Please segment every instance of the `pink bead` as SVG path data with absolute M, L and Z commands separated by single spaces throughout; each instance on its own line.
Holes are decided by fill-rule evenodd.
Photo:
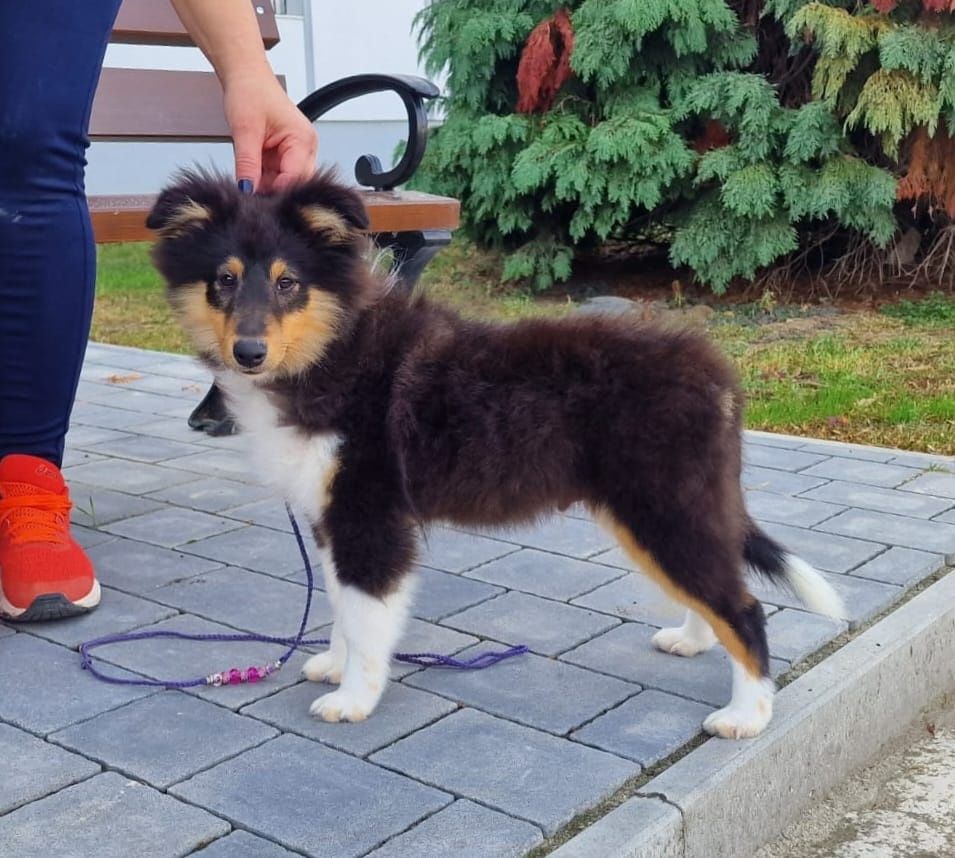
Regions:
M 257 667 L 252 666 L 248 668 L 247 675 L 247 681 L 251 683 L 258 682 L 262 677 L 261 673 Z
M 231 684 L 241 684 L 243 680 L 241 671 L 235 668 L 229 670 L 228 675 L 228 682 Z

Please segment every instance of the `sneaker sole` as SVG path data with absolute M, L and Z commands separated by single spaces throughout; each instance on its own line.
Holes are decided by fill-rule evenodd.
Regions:
M 9 603 L 0 589 L 0 617 L 11 622 L 32 622 L 56 620 L 81 615 L 89 612 L 99 604 L 101 597 L 99 581 L 95 581 L 89 594 L 75 602 L 58 593 L 46 594 L 36 597 L 26 609 L 16 607 Z

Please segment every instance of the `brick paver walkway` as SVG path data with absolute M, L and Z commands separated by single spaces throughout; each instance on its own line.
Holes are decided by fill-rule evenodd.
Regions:
M 258 685 L 180 692 L 117 687 L 99 683 L 78 668 L 77 643 L 104 634 L 144 628 L 293 634 L 305 597 L 303 567 L 281 507 L 247 473 L 241 438 L 212 439 L 187 429 L 184 418 L 205 391 L 208 375 L 188 358 L 91 344 L 70 436 L 66 470 L 77 506 L 75 520 L 105 585 L 102 607 L 83 619 L 0 629 L 0 853 L 35 856 L 243 856 L 519 856 L 636 775 L 697 736 L 703 716 L 729 698 L 729 666 L 720 648 L 687 661 L 655 652 L 648 644 L 654 629 L 681 617 L 648 582 L 631 572 L 608 536 L 585 517 L 562 516 L 535 528 L 477 535 L 436 527 L 421 555 L 419 595 L 402 649 L 464 653 L 503 643 L 527 643 L 534 654 L 473 674 L 395 665 L 392 685 L 372 719 L 359 725 L 328 725 L 308 717 L 307 706 L 322 688 L 299 679 L 300 654 L 280 675 Z M 919 581 L 955 559 L 955 466 L 941 458 L 751 433 L 744 479 L 751 508 L 769 531 L 828 574 L 858 625 L 890 606 Z M 115 669 L 154 678 L 190 676 L 265 660 L 281 650 L 260 645 L 198 645 L 150 640 L 101 651 Z M 773 670 L 780 675 L 842 631 L 845 625 L 800 611 L 787 594 L 760 585 L 756 591 L 767 603 Z M 319 593 L 311 627 L 320 635 L 329 621 L 328 603 Z

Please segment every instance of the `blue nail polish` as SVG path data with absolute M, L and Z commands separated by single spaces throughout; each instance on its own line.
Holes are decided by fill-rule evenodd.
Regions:
M 251 194 L 254 188 L 252 180 L 248 179 L 239 179 L 238 182 L 238 188 L 241 193 L 246 194 Z

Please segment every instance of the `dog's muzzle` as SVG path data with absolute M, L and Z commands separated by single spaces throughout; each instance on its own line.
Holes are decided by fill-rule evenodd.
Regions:
M 233 355 L 240 366 L 249 369 L 254 369 L 260 366 L 265 360 L 267 355 L 268 349 L 266 342 L 256 339 L 238 339 L 233 346 Z

